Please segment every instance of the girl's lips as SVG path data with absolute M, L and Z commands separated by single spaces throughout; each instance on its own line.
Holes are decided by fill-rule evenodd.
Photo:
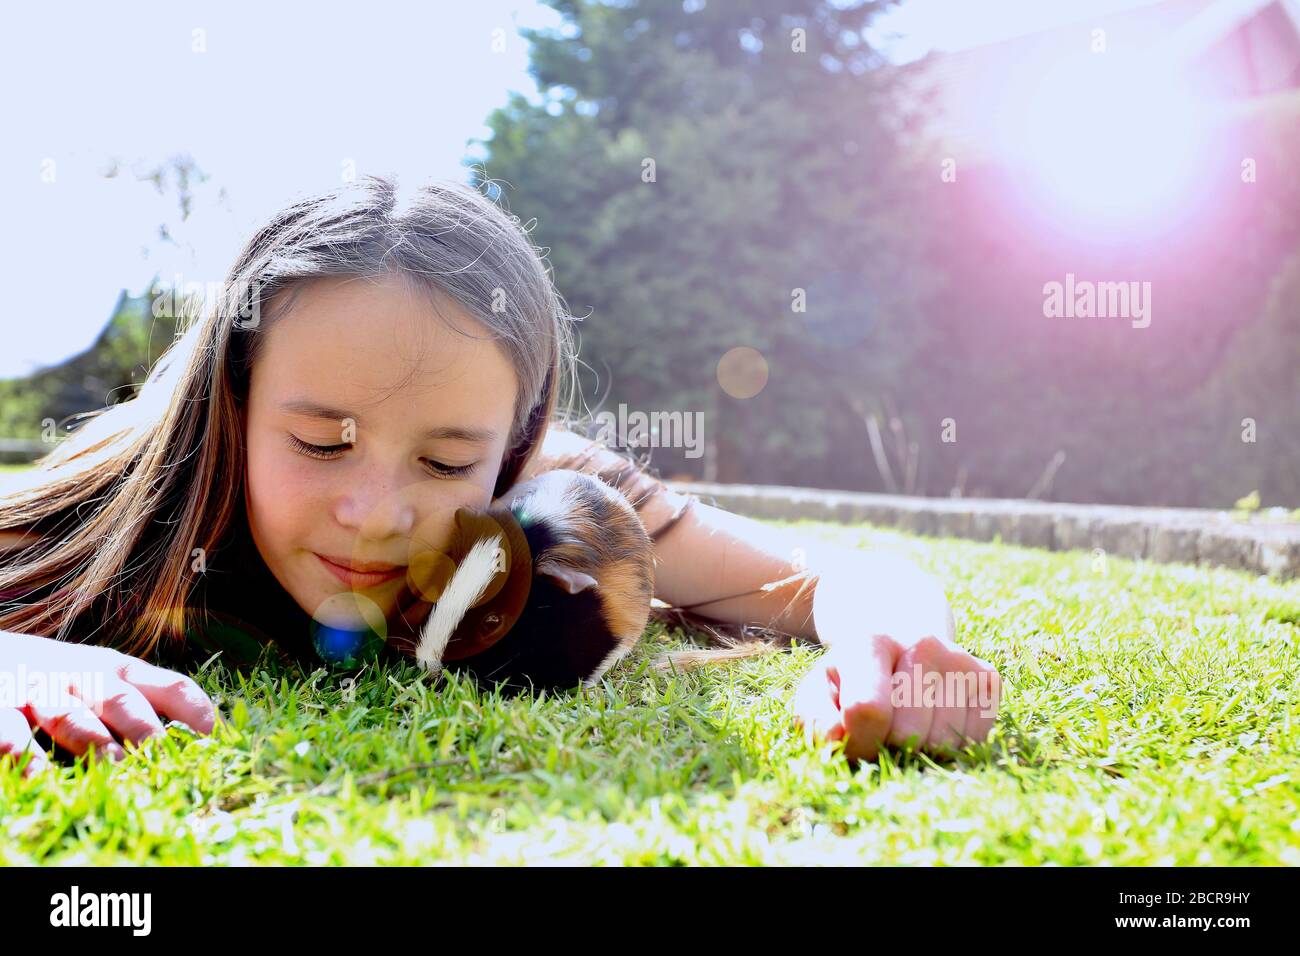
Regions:
M 358 572 L 339 565 L 320 555 L 313 552 L 325 568 L 344 584 L 350 587 L 364 589 L 378 586 L 393 580 L 404 577 L 407 569 L 403 567 L 398 567 L 386 572 Z

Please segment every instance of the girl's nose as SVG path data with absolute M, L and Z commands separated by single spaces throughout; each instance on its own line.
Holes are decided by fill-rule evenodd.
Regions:
M 406 500 L 402 492 L 400 490 L 386 496 L 376 504 L 362 528 L 363 535 L 378 540 L 391 536 L 408 537 L 415 523 L 414 509 Z
M 416 523 L 416 510 L 407 486 L 392 477 L 386 479 L 372 473 L 363 482 L 340 497 L 337 506 L 337 519 L 342 525 L 355 529 L 361 537 L 378 540 L 395 536 L 408 537 Z

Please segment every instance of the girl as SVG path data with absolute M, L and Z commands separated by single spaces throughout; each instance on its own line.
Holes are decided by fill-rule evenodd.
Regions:
M 576 376 L 570 325 L 541 257 L 519 222 L 468 185 L 434 184 L 402 196 L 390 180 L 367 178 L 287 207 L 259 229 L 237 257 L 217 303 L 187 318 L 135 398 L 99 411 L 0 496 L 0 692 L 0 753 L 29 758 L 24 773 L 47 762 L 32 735 L 35 727 L 75 754 L 92 747 L 121 757 L 121 744 L 163 732 L 159 714 L 208 733 L 219 715 L 195 682 L 175 671 L 215 645 L 255 652 L 269 640 L 306 654 L 312 627 L 381 626 L 391 633 L 414 634 L 429 606 L 406 585 L 406 569 L 449 540 L 458 507 L 483 507 L 517 483 L 551 467 L 576 467 L 605 475 L 627 494 L 656 540 L 656 597 L 673 607 L 706 607 L 708 619 L 817 641 L 828 648 L 795 694 L 793 719 L 812 738 L 842 739 L 847 757 L 873 759 L 881 746 L 911 742 L 937 754 L 988 735 L 997 708 L 998 673 L 954 643 L 952 615 L 938 585 L 913 565 L 889 556 L 804 545 L 806 571 L 788 534 L 678 495 L 618 454 L 565 428 Z M 958 677 L 984 689 L 978 700 L 922 693 L 913 683 Z M 750 653 L 752 644 L 678 655 L 674 664 Z M 64 699 L 35 692 L 40 674 Z

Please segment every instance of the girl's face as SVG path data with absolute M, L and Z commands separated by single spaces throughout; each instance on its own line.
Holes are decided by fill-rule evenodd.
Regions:
M 252 538 L 273 575 L 304 610 L 325 625 L 353 629 L 377 625 L 376 614 L 392 619 L 413 561 L 419 569 L 408 593 L 419 593 L 419 581 L 428 580 L 425 558 L 451 541 L 455 511 L 462 506 L 483 507 L 490 502 L 514 415 L 517 382 L 513 369 L 481 324 L 445 296 L 437 302 L 394 276 L 379 278 L 332 277 L 303 282 L 285 314 L 269 325 L 252 373 L 244 421 L 247 455 L 245 498 Z M 464 335 L 445 327 L 449 320 Z

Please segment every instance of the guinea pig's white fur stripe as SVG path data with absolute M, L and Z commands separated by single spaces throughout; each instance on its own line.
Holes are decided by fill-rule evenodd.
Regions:
M 589 676 L 582 682 L 584 687 L 594 687 L 600 680 L 604 673 L 630 651 L 634 642 L 632 641 L 620 640 L 619 644 L 612 650 L 608 654 Z
M 453 633 L 468 611 L 482 596 L 497 572 L 497 553 L 502 538 L 498 535 L 477 541 L 457 568 L 447 586 L 431 611 L 423 628 L 416 654 L 418 660 L 430 673 L 437 673 L 442 667 L 442 656 Z

